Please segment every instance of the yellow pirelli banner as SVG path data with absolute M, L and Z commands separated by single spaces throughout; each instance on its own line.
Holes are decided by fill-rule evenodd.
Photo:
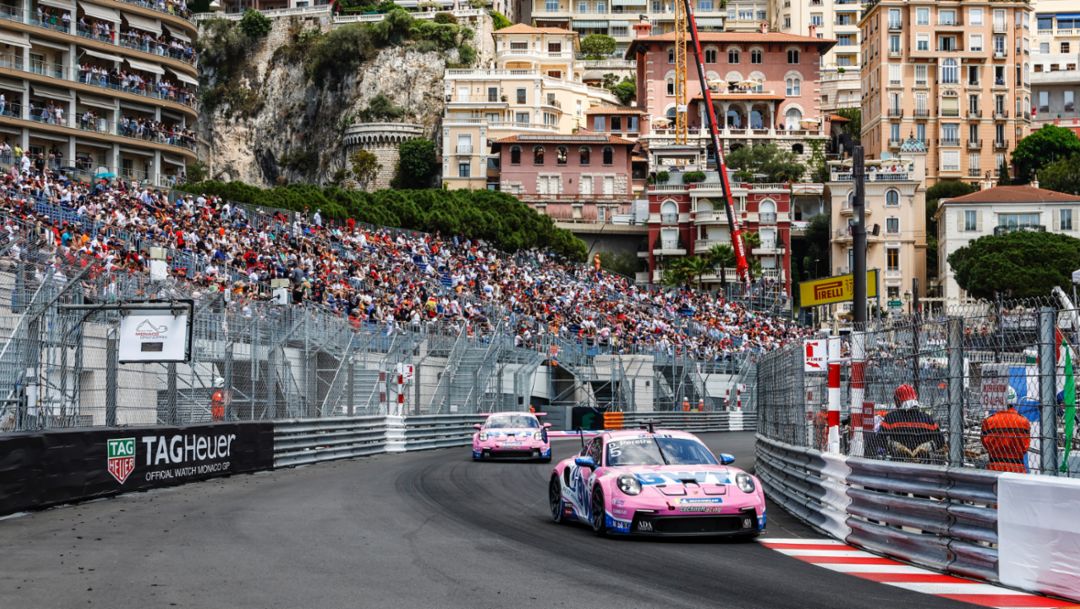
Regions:
M 854 274 L 847 274 L 799 283 L 800 297 L 800 307 L 807 307 L 823 305 L 853 300 L 854 293 L 853 288 Z M 867 270 L 867 298 L 876 298 L 878 294 L 878 269 Z

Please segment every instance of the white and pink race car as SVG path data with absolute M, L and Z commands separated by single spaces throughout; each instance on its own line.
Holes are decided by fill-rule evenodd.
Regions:
M 559 462 L 553 470 L 549 484 L 549 500 L 552 517 L 558 523 L 574 520 L 589 524 L 596 534 L 675 536 L 727 536 L 752 538 L 764 531 L 766 524 L 766 507 L 763 489 L 758 478 L 730 465 L 734 460 L 733 456 L 721 453 L 719 459 L 694 435 L 684 431 L 651 430 L 608 431 L 592 438 L 577 456 Z
M 513 412 L 502 412 L 490 414 L 484 424 L 475 424 L 476 431 L 473 436 L 472 455 L 474 460 L 498 458 L 534 459 L 549 463 L 551 459 L 551 447 L 547 429 L 551 427 L 551 423 L 541 423 L 539 417 L 545 413 Z

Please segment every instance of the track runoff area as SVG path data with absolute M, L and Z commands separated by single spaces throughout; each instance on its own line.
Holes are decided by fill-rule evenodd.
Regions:
M 468 447 L 355 459 L 218 479 L 30 513 L 0 521 L 0 547 L 5 548 L 0 578 L 0 607 L 144 607 L 317 608 L 321 607 L 426 608 L 580 607 L 601 608 L 747 608 L 840 609 L 1006 607 L 1063 607 L 1064 603 L 926 571 L 869 554 L 821 537 L 772 504 L 768 509 L 768 532 L 755 543 L 718 540 L 596 538 L 586 526 L 553 524 L 546 494 L 552 464 L 472 461 Z M 712 451 L 734 453 L 737 466 L 754 469 L 754 433 L 701 434 Z M 566 458 L 580 450 L 576 438 L 554 441 L 554 460 Z

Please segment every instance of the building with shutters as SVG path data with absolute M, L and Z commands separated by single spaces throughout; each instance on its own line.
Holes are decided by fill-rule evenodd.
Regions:
M 23 0 L 0 8 L 0 139 L 36 157 L 41 154 L 50 165 L 89 177 L 105 173 L 166 186 L 184 174 L 187 163 L 195 160 L 195 141 L 192 126 L 197 116 L 196 105 L 198 78 L 194 45 L 196 29 L 187 12 L 179 3 L 108 0 Z
M 1030 185 L 989 187 L 969 195 L 941 200 L 937 211 L 939 276 L 942 280 L 943 294 L 946 305 L 965 302 L 966 294 L 956 283 L 954 274 L 948 263 L 948 256 L 980 237 L 1022 230 L 1029 230 L 1059 233 L 1080 238 L 1080 197 L 1039 188 L 1037 182 Z
M 1032 64 L 1031 85 L 1033 111 L 1032 130 L 1047 124 L 1070 128 L 1080 136 L 1080 6 L 1074 0 L 1039 0 L 1034 3 L 1035 21 L 1035 40 L 1032 46 L 1031 60 Z

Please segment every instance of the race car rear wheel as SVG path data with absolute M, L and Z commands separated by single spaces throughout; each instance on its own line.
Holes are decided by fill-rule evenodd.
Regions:
M 549 503 L 552 517 L 554 522 L 560 524 L 565 522 L 565 506 L 561 494 L 562 489 L 560 480 L 557 475 L 553 475 L 549 485 Z
M 594 533 L 599 536 L 604 536 L 606 533 L 606 515 L 604 499 L 602 493 L 599 489 L 599 484 L 593 493 L 591 504 L 591 524 Z

